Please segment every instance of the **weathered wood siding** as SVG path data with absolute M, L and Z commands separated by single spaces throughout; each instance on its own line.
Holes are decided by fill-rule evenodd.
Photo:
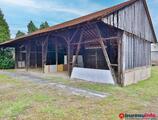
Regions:
M 144 4 L 142 0 L 140 0 L 136 2 L 129 6 L 128 6 L 125 8 L 116 12 L 115 12 L 107 17 L 103 18 L 103 21 L 106 23 L 111 25 L 128 32 L 131 33 L 135 34 L 135 35 L 140 37 L 146 40 L 150 41 L 154 41 L 154 36 L 152 32 L 152 31 L 147 14 L 145 9 Z
M 151 62 L 151 51 L 150 53 L 151 46 L 150 42 L 133 35 L 126 32 L 124 32 L 123 37 L 123 70 L 127 70 L 136 68 L 146 66 L 150 66 Z

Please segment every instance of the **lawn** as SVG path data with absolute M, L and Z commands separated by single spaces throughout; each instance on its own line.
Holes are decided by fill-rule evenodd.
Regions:
M 53 81 L 51 82 L 56 82 L 79 88 L 87 89 L 109 93 L 111 95 L 106 98 L 102 99 L 92 98 L 87 98 L 87 97 L 68 94 L 59 89 L 54 88 L 50 88 L 45 85 L 30 82 L 16 79 L 9 77 L 5 75 L 0 75 L 0 119 L 5 120 L 65 120 L 117 120 L 119 113 L 123 112 L 130 113 L 140 113 L 151 112 L 158 113 L 158 67 L 152 67 L 152 76 L 149 80 L 142 81 L 137 84 L 122 88 L 117 86 L 107 85 L 101 84 L 91 83 L 80 81 L 74 81 L 66 80 L 62 78 L 57 78 L 53 77 L 47 79 Z

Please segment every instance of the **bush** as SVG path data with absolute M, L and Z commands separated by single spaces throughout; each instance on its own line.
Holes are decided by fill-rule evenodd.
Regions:
M 13 52 L 12 54 L 13 49 L 0 49 L 0 69 L 10 69 L 15 67 L 15 60 L 13 58 Z

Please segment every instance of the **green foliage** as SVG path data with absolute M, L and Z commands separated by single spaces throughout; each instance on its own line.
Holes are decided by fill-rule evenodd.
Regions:
M 7 69 L 14 68 L 15 64 L 15 62 L 13 58 L 12 50 L 10 49 L 0 49 L 0 69 Z
M 40 29 L 43 29 L 49 27 L 49 25 L 47 21 L 46 21 L 42 23 L 41 22 Z
M 25 33 L 20 31 L 19 29 L 18 32 L 16 34 L 16 38 L 21 37 L 19 36 L 24 36 L 25 34 Z
M 1 10 L 0 8 L 0 43 L 6 41 L 10 39 L 10 32 L 9 27 L 5 19 L 4 20 L 4 15 Z
M 33 22 L 34 21 L 30 21 L 27 26 L 28 30 L 28 33 L 31 33 L 37 31 L 38 29 Z

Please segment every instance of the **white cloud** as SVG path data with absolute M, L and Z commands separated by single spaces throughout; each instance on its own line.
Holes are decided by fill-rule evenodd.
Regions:
M 39 27 L 40 22 L 45 20 L 51 23 L 50 25 L 59 23 L 59 21 L 63 22 L 65 19 L 65 21 L 71 19 L 75 17 L 79 17 L 80 16 L 85 15 L 96 10 L 99 10 L 106 7 L 107 6 L 102 5 L 90 0 L 76 0 L 72 1 L 68 0 L 0 0 L 0 6 L 5 13 L 5 15 L 8 21 L 10 27 L 12 38 L 14 38 L 17 31 L 17 30 L 21 30 L 25 32 L 27 31 L 25 27 L 26 27 L 27 22 L 30 20 L 33 20 Z
M 64 5 L 54 1 L 49 2 L 47 1 L 41 2 L 43 1 L 29 0 L 0 0 L 1 5 L 2 3 L 6 5 L 14 5 L 14 6 L 27 8 L 30 12 L 31 9 L 34 13 L 36 9 L 37 10 L 39 11 L 37 12 L 43 11 L 54 12 L 54 11 L 58 12 L 62 12 L 78 15 L 83 15 L 89 12 L 87 11 L 71 7 L 68 7 Z

